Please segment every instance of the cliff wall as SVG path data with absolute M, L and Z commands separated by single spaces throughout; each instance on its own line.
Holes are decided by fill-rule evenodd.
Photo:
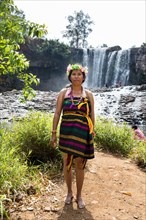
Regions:
M 21 45 L 21 51 L 26 57 L 30 62 L 30 66 L 27 72 L 30 72 L 36 75 L 40 80 L 40 84 L 36 87 L 33 88 L 37 90 L 47 91 L 51 90 L 54 91 L 58 91 L 67 84 L 68 84 L 68 80 L 66 74 L 65 75 L 67 65 L 70 63 L 83 63 L 84 55 L 84 50 L 80 49 L 70 48 L 65 49 L 65 51 L 62 50 L 60 54 L 59 48 L 56 53 L 52 52 L 48 49 L 42 53 L 36 50 L 37 47 L 43 43 L 43 40 L 38 40 L 31 45 L 31 48 L 29 44 Z M 146 83 L 146 47 L 142 47 L 140 48 L 130 48 L 130 54 L 129 65 L 130 69 L 129 73 L 129 77 L 127 85 L 141 85 Z M 24 83 L 20 81 L 14 76 L 2 76 L 0 79 L 0 92 L 15 89 L 21 89 Z M 89 68 L 91 72 L 93 69 L 94 49 L 88 49 L 87 51 L 88 59 L 90 64 Z M 122 50 L 120 46 L 106 48 L 106 54 L 112 53 Z M 91 81 L 93 78 L 88 79 Z M 104 68 L 107 69 L 106 65 Z M 104 73 L 102 77 L 104 78 Z

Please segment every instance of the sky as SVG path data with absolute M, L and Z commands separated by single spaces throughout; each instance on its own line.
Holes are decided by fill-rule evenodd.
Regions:
M 87 39 L 88 43 L 88 46 L 96 47 L 105 44 L 107 44 L 109 47 L 118 45 L 122 47 L 122 49 L 127 49 L 133 47 L 140 47 L 143 42 L 146 42 L 146 21 L 146 1 L 144 0 L 105 0 L 84 0 L 65 0 L 67 1 L 59 0 L 53 0 L 55 1 L 47 0 L 14 0 L 14 2 L 18 7 L 19 9 L 23 10 L 27 20 L 40 24 L 46 24 L 48 32 L 47 39 L 57 39 L 61 42 L 68 43 L 67 39 L 62 37 L 62 31 L 66 31 L 66 26 L 69 24 L 67 18 L 70 15 L 74 15 L 75 10 L 78 13 L 81 9 L 86 15 L 87 13 L 94 22 L 94 25 L 91 27 L 93 31 L 92 32 Z

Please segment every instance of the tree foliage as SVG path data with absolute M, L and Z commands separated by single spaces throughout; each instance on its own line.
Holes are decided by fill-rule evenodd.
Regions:
M 66 29 L 68 30 L 64 31 L 63 36 L 64 37 L 68 39 L 69 39 L 70 46 L 73 47 L 73 46 L 77 48 L 82 47 L 82 48 L 86 48 L 88 46 L 87 39 L 90 33 L 92 32 L 91 25 L 95 23 L 93 22 L 88 14 L 84 14 L 82 10 L 78 11 L 80 12 L 74 12 L 74 16 L 70 15 L 67 18 L 69 23 L 70 24 L 66 26 Z
M 55 56 L 61 58 L 66 58 L 71 54 L 69 46 L 63 43 L 60 43 L 59 40 L 55 39 L 56 40 L 39 39 L 33 39 L 27 38 L 25 43 L 28 47 L 34 53 L 39 56 L 39 59 L 42 58 L 48 61 L 48 57 L 50 58 Z
M 25 20 L 25 16 L 23 12 L 24 11 L 19 10 L 17 6 L 15 5 L 13 0 L 0 0 L 0 78 L 2 75 L 9 74 L 16 74 L 18 78 L 20 78 L 24 83 L 23 94 L 25 99 L 30 98 L 35 94 L 34 90 L 30 87 L 34 83 L 37 85 L 39 82 L 35 75 L 26 72 L 26 71 L 29 66 L 29 62 L 24 55 L 19 52 L 20 47 L 20 43 L 21 44 L 25 42 L 25 36 L 29 36 L 33 38 L 38 37 L 40 37 L 47 33 L 46 28 L 45 30 L 45 25 L 41 25 L 28 21 Z
M 44 68 L 42 69 L 46 68 L 45 70 L 45 74 L 51 75 L 53 73 L 57 75 L 55 76 L 62 74 L 60 73 L 66 71 L 66 67 L 70 61 L 72 52 L 71 53 L 71 48 L 67 45 L 63 43 L 60 43 L 59 40 L 55 39 L 55 40 L 42 39 L 38 39 L 26 38 L 25 43 L 26 44 L 22 44 L 20 48 L 21 50 L 30 61 L 32 63 L 34 62 L 39 64 L 39 67 Z M 39 75 L 41 74 L 41 70 L 39 70 Z M 31 70 L 31 65 L 30 68 Z

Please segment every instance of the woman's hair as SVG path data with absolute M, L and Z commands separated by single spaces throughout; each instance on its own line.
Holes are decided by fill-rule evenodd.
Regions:
M 133 130 L 134 128 L 134 130 L 138 128 L 138 126 L 137 125 L 133 125 L 132 128 Z

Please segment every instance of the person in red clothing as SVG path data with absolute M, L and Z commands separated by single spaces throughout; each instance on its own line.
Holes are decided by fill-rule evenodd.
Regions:
M 142 140 L 146 141 L 146 138 L 143 132 L 139 129 L 137 125 L 133 125 L 132 128 L 134 131 L 134 139 L 141 140 Z

